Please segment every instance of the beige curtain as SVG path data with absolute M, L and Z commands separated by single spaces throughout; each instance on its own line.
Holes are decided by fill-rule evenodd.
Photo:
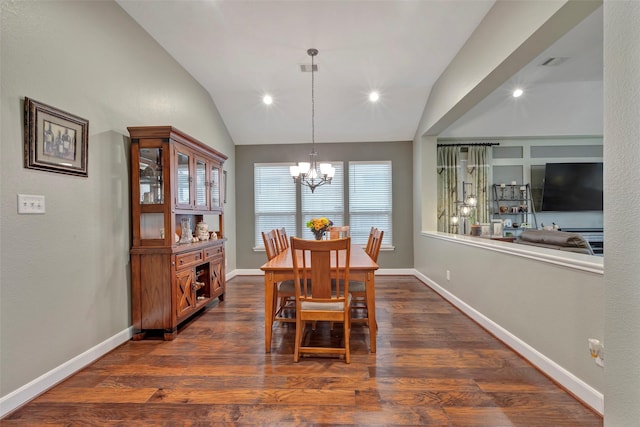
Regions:
M 475 221 L 478 223 L 485 223 L 490 222 L 490 214 L 489 210 L 490 206 L 489 181 L 490 166 L 491 160 L 491 146 L 470 145 L 468 149 L 467 176 L 469 177 L 474 192 L 477 199 L 477 205 L 475 215 Z
M 459 157 L 459 148 L 454 146 L 442 146 L 437 149 L 438 160 L 437 164 L 438 182 L 438 231 L 447 232 L 457 232 L 453 228 L 451 222 L 451 217 L 457 213 L 457 205 L 456 205 L 458 190 L 457 192 Z

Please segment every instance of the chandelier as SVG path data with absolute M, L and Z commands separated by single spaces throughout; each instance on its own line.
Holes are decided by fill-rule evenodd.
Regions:
M 314 63 L 314 58 L 318 53 L 317 49 L 312 48 L 307 50 L 307 54 L 311 57 L 311 133 L 312 149 L 310 153 L 308 162 L 298 162 L 297 166 L 290 166 L 290 172 L 295 183 L 299 183 L 302 185 L 308 186 L 312 193 L 318 187 L 326 184 L 330 184 L 335 172 L 335 168 L 329 163 L 317 163 L 317 153 L 315 149 L 315 109 L 314 86 L 314 74 L 315 70 Z

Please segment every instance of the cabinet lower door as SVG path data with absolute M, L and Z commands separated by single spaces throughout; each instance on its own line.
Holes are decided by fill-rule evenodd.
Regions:
M 223 295 L 225 288 L 224 260 L 224 258 L 219 258 L 210 261 L 210 285 L 211 293 L 212 297 L 218 296 L 223 301 Z
M 192 287 L 195 281 L 195 272 L 194 268 L 176 272 L 176 289 L 175 287 L 177 305 L 176 306 L 178 320 L 191 313 L 196 308 L 196 299 Z

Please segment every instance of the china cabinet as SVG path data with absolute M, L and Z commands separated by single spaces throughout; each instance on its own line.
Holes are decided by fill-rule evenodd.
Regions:
M 227 157 L 201 142 L 171 126 L 128 127 L 131 141 L 131 203 L 133 234 L 133 243 L 131 251 L 133 340 L 138 340 L 150 335 L 161 335 L 166 340 L 175 339 L 179 325 L 216 298 L 223 300 L 225 288 L 225 266 L 223 216 L 223 164 Z

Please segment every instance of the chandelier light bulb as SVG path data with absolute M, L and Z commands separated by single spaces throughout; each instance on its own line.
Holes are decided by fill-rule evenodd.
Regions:
M 306 174 L 309 172 L 311 164 L 308 162 L 299 162 L 298 164 L 299 172 L 302 174 Z

